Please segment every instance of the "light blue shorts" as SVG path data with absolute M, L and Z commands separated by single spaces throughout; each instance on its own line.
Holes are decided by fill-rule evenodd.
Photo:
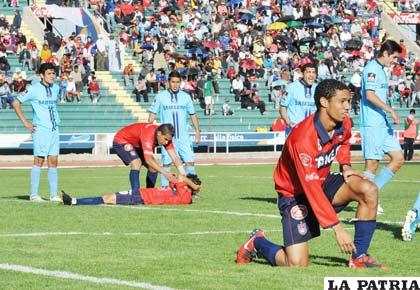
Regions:
M 48 129 L 40 126 L 36 126 L 36 131 L 32 133 L 33 145 L 33 152 L 34 156 L 39 156 L 43 157 L 52 156 L 59 156 L 59 132 L 58 128 L 52 132 L 52 129 Z
M 364 159 L 375 160 L 381 160 L 384 154 L 391 152 L 396 152 L 401 151 L 401 146 L 397 138 L 393 133 L 393 129 L 389 127 L 385 128 L 373 127 L 360 127 L 362 151 L 363 153 Z
M 179 156 L 181 160 L 181 162 L 186 163 L 194 162 L 194 153 L 193 149 L 192 142 L 190 139 L 186 140 L 173 139 L 174 147 L 175 151 Z M 172 159 L 171 158 L 165 149 L 162 146 L 162 164 L 165 165 L 172 163 Z

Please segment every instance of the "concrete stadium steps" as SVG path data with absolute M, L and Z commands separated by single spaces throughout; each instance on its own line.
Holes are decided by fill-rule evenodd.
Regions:
M 143 121 L 147 120 L 148 115 L 145 108 L 143 108 L 132 99 L 131 94 L 131 90 L 125 87 L 118 82 L 119 79 L 121 79 L 121 73 L 117 73 L 105 71 L 97 71 L 96 74 L 97 79 L 101 81 L 102 89 L 106 89 L 112 94 L 116 96 L 115 98 L 116 102 L 131 110 L 131 114 L 136 117 L 138 121 Z

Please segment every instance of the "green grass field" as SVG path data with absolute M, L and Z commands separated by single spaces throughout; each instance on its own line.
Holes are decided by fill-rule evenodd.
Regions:
M 271 267 L 262 259 L 244 266 L 234 264 L 235 252 L 247 238 L 249 231 L 257 227 L 263 227 L 271 240 L 281 243 L 282 235 L 272 178 L 273 165 L 221 166 L 204 166 L 197 168 L 204 185 L 203 193 L 189 206 L 165 207 L 92 206 L 69 207 L 50 203 L 37 204 L 26 201 L 29 184 L 29 170 L 0 170 L 0 177 L 0 265 L 11 264 L 52 271 L 60 271 L 87 276 L 145 283 L 144 288 L 167 287 L 179 289 L 322 289 L 324 276 L 417 276 L 420 271 L 420 232 L 413 242 L 403 242 L 400 238 L 401 223 L 420 189 L 420 164 L 406 164 L 381 194 L 381 204 L 386 213 L 378 217 L 378 226 L 370 250 L 371 255 L 391 266 L 388 271 L 368 270 L 353 270 L 346 268 L 348 256 L 340 253 L 332 231 L 322 231 L 321 237 L 310 241 L 311 266 L 305 269 L 295 269 L 280 267 Z M 77 169 L 60 169 L 60 187 L 76 197 L 93 196 L 129 188 L 127 168 L 81 168 Z M 0 289 L 134 289 L 133 287 L 87 281 L 46 276 L 36 273 L 25 273 L 0 269 Z M 349 232 L 353 233 L 353 225 L 347 221 L 354 216 L 354 207 L 349 206 L 340 216 Z M 46 172 L 44 169 L 41 190 L 42 195 L 47 198 Z M 42 233 L 34 236 L 28 233 Z

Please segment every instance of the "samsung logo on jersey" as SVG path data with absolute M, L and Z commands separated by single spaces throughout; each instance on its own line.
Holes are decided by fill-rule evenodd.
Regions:
M 184 105 L 164 105 L 163 108 L 165 110 L 183 110 L 187 107 Z
M 333 162 L 340 147 L 341 146 L 335 146 L 331 151 L 322 153 L 322 154 L 317 157 L 316 159 L 317 169 L 328 166 Z
M 315 103 L 312 101 L 302 101 L 296 100 L 295 103 L 296 105 L 301 106 L 314 106 Z
M 39 104 L 48 105 L 56 104 L 58 102 L 55 100 L 38 100 L 38 102 Z

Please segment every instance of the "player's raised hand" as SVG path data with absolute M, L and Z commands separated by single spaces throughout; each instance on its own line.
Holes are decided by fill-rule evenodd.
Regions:
M 352 238 L 348 232 L 344 230 L 344 228 L 340 225 L 342 224 L 338 224 L 333 227 L 336 236 L 336 240 L 340 248 L 340 252 L 350 254 L 357 251 L 355 246 Z

